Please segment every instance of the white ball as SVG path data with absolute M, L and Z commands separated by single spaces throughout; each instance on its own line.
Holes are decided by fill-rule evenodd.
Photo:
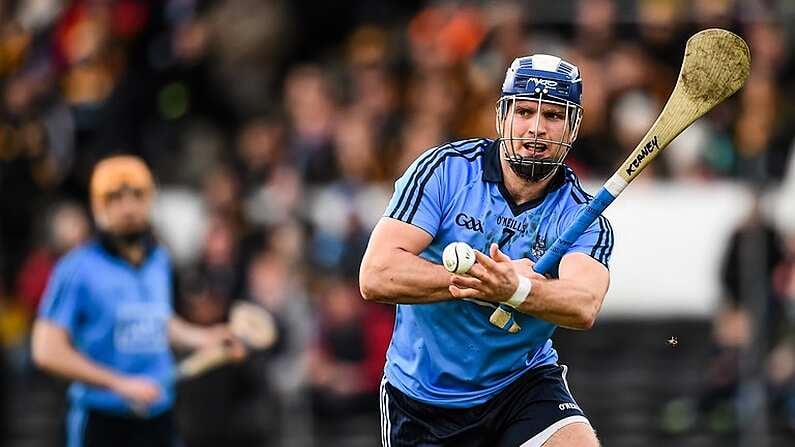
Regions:
M 461 274 L 466 273 L 472 267 L 475 262 L 475 253 L 471 246 L 464 242 L 453 242 L 445 247 L 442 257 L 443 263 L 448 272 Z

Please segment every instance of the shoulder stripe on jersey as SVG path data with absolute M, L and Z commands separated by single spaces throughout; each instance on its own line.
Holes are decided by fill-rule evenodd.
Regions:
M 409 191 L 408 184 L 414 181 L 414 177 L 416 176 L 421 164 L 425 163 L 429 159 L 433 158 L 439 151 L 437 150 L 433 150 L 424 155 L 421 160 L 417 161 L 417 168 L 411 174 L 409 181 L 406 186 L 403 190 L 393 210 L 390 214 L 390 217 L 395 218 L 395 213 L 400 209 L 408 191 Z
M 454 143 L 449 143 L 439 146 L 434 150 L 429 151 L 416 164 L 416 168 L 412 173 L 393 210 L 390 214 L 390 217 L 395 218 L 399 209 L 407 207 L 408 206 L 404 202 L 407 198 L 407 193 L 414 190 L 413 188 L 409 188 L 409 186 L 415 184 L 417 177 L 424 168 L 429 163 L 441 153 L 447 150 L 456 148 L 478 140 L 480 139 L 470 139 Z M 412 194 L 409 194 L 409 199 Z
M 465 140 L 457 143 L 449 143 L 434 153 L 433 157 L 424 162 L 423 166 L 417 168 L 413 182 L 410 182 L 411 188 L 407 200 L 405 201 L 397 218 L 402 220 L 413 204 L 415 211 L 422 199 L 422 193 L 424 190 L 424 186 L 432 176 L 436 168 L 447 158 L 451 156 L 462 156 L 470 154 L 479 150 L 485 146 L 487 141 L 481 138 Z M 476 145 L 462 149 L 460 149 L 468 144 L 472 144 L 478 142 Z M 419 186 L 423 187 L 421 191 L 415 196 Z M 411 217 L 406 221 L 411 223 Z M 409 183 L 405 186 L 408 190 Z
M 462 146 L 483 139 L 475 139 L 473 140 L 467 140 L 453 144 L 452 143 L 441 147 L 440 150 L 433 152 L 430 157 L 426 157 L 421 164 L 412 175 L 401 196 L 402 206 L 400 206 L 400 201 L 393 211 L 390 216 L 399 220 L 403 220 L 404 215 L 408 212 L 412 203 L 418 204 L 423 199 L 421 195 L 415 197 L 415 193 L 420 185 L 424 185 L 432 175 L 434 170 L 442 161 L 448 157 L 457 155 L 462 156 L 477 151 L 486 145 L 485 142 L 469 148 L 458 151 L 457 149 Z M 404 196 L 407 190 L 409 195 Z M 400 212 L 396 215 L 399 208 Z M 428 170 L 433 165 L 429 172 Z
M 571 194 L 572 196 L 578 204 L 586 204 L 592 199 L 576 182 L 572 182 Z
M 613 246 L 613 240 L 614 236 L 612 227 L 608 219 L 601 215 L 598 217 L 600 230 L 598 239 L 591 252 L 591 256 L 598 261 L 606 264 L 612 252 Z M 579 180 L 571 169 L 567 167 L 566 172 L 572 182 L 572 186 L 571 194 L 577 204 L 583 204 L 590 201 L 594 198 L 582 188 Z M 575 191 L 581 195 L 579 198 Z
M 567 171 L 574 187 L 572 190 L 576 190 L 584 196 L 586 203 L 594 198 L 594 197 L 584 190 L 581 185 L 579 180 L 573 172 L 569 169 Z
M 461 157 L 471 162 L 484 154 L 483 150 L 472 154 L 471 158 L 462 152 L 455 152 L 447 153 L 434 164 L 431 168 L 429 175 L 426 176 L 422 182 L 419 189 L 418 198 L 415 202 L 409 215 L 406 222 L 411 223 L 415 214 L 418 209 L 424 193 L 425 186 L 432 176 L 432 172 L 444 161 L 444 159 L 451 156 L 456 157 Z M 483 147 L 484 143 L 474 148 Z
M 605 222 L 609 230 L 608 235 L 609 240 L 606 243 L 602 253 L 602 257 L 606 265 L 612 253 L 614 245 L 614 232 L 610 223 L 608 219 L 605 218 Z
M 598 238 L 596 242 L 593 246 L 591 251 L 590 256 L 597 260 L 601 261 L 597 254 L 598 250 L 602 248 L 602 242 L 606 235 L 607 231 L 604 222 L 604 217 L 600 215 L 598 218 L 598 222 L 600 230 Z
M 583 199 L 578 197 L 578 196 L 575 192 L 574 188 L 570 190 L 570 192 L 571 196 L 578 205 L 586 203 L 587 202 Z
M 609 231 L 607 227 L 606 220 L 603 216 L 599 216 L 600 226 L 602 231 L 600 234 L 600 242 L 595 245 L 593 251 L 596 259 L 604 264 L 604 260 L 603 258 L 604 252 L 608 245 L 610 236 Z M 602 236 L 604 236 L 604 240 L 601 240 Z

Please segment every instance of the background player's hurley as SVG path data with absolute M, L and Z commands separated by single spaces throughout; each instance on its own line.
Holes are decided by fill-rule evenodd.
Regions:
M 605 184 L 586 208 L 580 213 L 575 221 L 539 260 L 533 268 L 537 273 L 546 274 L 553 271 L 566 251 L 588 227 L 640 172 L 678 135 L 697 119 L 740 89 L 748 78 L 750 67 L 750 55 L 748 47 L 742 38 L 724 29 L 707 29 L 694 35 L 687 41 L 683 63 L 675 87 L 661 114 L 635 149 L 617 171 Z M 501 304 L 490 317 L 491 323 L 511 332 L 520 330 L 509 309 Z
M 231 307 L 229 323 L 230 330 L 249 350 L 264 350 L 270 348 L 277 341 L 278 335 L 273 317 L 266 310 L 259 306 L 248 302 L 237 302 Z M 208 371 L 238 359 L 230 347 L 220 346 L 215 348 L 198 351 L 181 361 L 178 368 L 178 379 L 185 379 L 198 376 Z

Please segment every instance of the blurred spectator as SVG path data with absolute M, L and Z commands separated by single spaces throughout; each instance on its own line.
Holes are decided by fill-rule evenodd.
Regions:
M 224 283 L 219 284 L 210 277 L 199 271 L 190 271 L 180 276 L 179 285 L 179 292 L 176 298 L 175 306 L 178 313 L 188 321 L 204 326 L 210 326 L 225 321 L 233 300 L 228 294 Z
M 613 115 L 612 129 L 619 147 L 618 154 L 628 154 L 632 151 L 654 122 L 660 109 L 652 97 L 640 90 L 630 90 L 623 94 L 617 99 Z M 648 165 L 652 172 L 658 171 L 660 164 Z
M 313 389 L 313 406 L 322 439 L 329 443 L 349 430 L 354 430 L 361 417 L 367 418 L 364 424 L 370 424 L 369 429 L 376 435 L 378 413 L 377 402 L 378 387 L 382 376 L 383 362 L 391 333 L 394 316 L 391 307 L 383 305 L 365 305 L 355 284 L 344 280 L 329 279 L 318 298 L 319 311 L 318 334 L 310 355 L 311 385 Z
M 607 53 L 614 49 L 613 45 L 616 37 L 616 6 L 614 0 L 600 0 L 592 1 L 580 0 L 575 2 L 575 15 L 574 19 L 575 33 L 574 38 L 578 48 L 589 57 L 598 58 L 604 57 Z M 589 83 L 589 87 L 593 84 Z
M 75 203 L 65 202 L 53 205 L 45 221 L 46 228 L 46 236 L 43 244 L 33 250 L 22 264 L 16 283 L 16 295 L 21 301 L 30 316 L 34 315 L 56 261 L 65 253 L 87 240 L 91 231 L 89 220 L 83 208 Z
M 641 0 L 637 2 L 638 16 L 637 30 L 641 41 L 650 57 L 661 65 L 673 68 L 680 66 L 683 54 L 681 50 L 689 36 L 684 31 L 682 25 L 682 16 L 686 12 L 687 2 L 679 0 L 664 1 L 654 0 Z
M 224 300 L 221 304 L 227 310 L 232 300 L 237 299 L 243 275 L 241 271 L 240 244 L 241 231 L 236 222 L 220 214 L 210 214 L 207 219 L 207 228 L 201 246 L 203 250 L 197 262 L 194 266 L 201 278 L 210 284 L 210 289 L 219 295 Z
M 791 75 L 793 59 L 790 49 L 790 44 L 782 24 L 771 20 L 749 23 L 746 34 L 746 38 L 753 56 L 752 63 L 752 71 L 764 78 L 772 77 L 779 81 L 792 83 Z
M 272 171 L 284 160 L 283 149 L 284 129 L 280 122 L 274 119 L 265 117 L 256 117 L 244 123 L 237 136 L 237 158 L 238 162 L 237 173 L 241 183 L 240 187 L 244 196 L 248 196 L 268 181 Z M 214 189 L 208 188 L 208 192 Z
M 753 260 L 749 260 L 748 256 L 756 256 L 763 263 L 761 267 L 766 279 L 765 289 L 773 299 L 775 293 L 781 290 L 773 286 L 773 273 L 784 259 L 785 254 L 783 250 L 784 246 L 776 230 L 770 223 L 763 210 L 761 199 L 755 199 L 753 208 L 746 221 L 736 230 L 731 239 L 724 260 L 721 276 L 725 292 L 726 302 L 732 307 L 743 306 L 745 301 L 744 277 L 745 263 Z M 771 316 L 779 315 L 775 310 L 771 312 Z M 755 250 L 749 253 L 748 249 Z M 768 327 L 774 328 L 775 324 Z
M 754 164 L 744 163 L 742 161 L 757 159 L 767 152 L 777 125 L 777 98 L 774 84 L 771 79 L 754 76 L 750 78 L 747 84 L 740 94 L 739 110 L 734 139 L 740 159 L 738 165 L 739 174 L 749 178 L 760 174 L 749 171 L 754 168 Z
M 270 245 L 271 249 L 263 248 L 253 255 L 247 269 L 246 298 L 261 305 L 274 316 L 280 329 L 280 340 L 268 363 L 269 374 L 282 398 L 289 399 L 289 394 L 300 390 L 309 372 L 304 364 L 304 355 L 314 330 L 314 309 L 310 308 L 307 292 L 299 272 L 294 269 L 298 264 L 290 259 L 283 246 L 279 249 L 275 246 L 297 236 L 286 226 L 273 231 Z M 290 370 L 290 374 L 283 373 Z
M 783 326 L 780 341 L 774 346 L 768 359 L 767 372 L 770 378 L 774 409 L 789 429 L 795 432 L 795 236 L 790 235 L 786 245 L 786 261 L 780 264 L 774 277 L 774 287 L 778 296 L 782 297 Z
M 7 407 L 12 399 L 8 398 L 9 394 L 7 391 L 7 378 L 6 378 L 9 368 L 5 360 L 5 353 L 3 349 L 0 349 L 0 440 L 9 440 L 7 428 Z M 3 341 L 0 337 L 0 345 L 4 344 Z
M 210 67 L 216 85 L 224 90 L 224 94 L 233 105 L 238 117 L 249 115 L 267 109 L 277 83 L 278 66 L 275 62 L 279 61 L 284 51 L 290 48 L 288 31 L 291 25 L 291 19 L 286 10 L 286 2 L 275 0 L 240 0 L 216 2 L 209 11 L 207 17 L 210 28 L 209 44 L 212 58 L 216 61 Z
M 310 262 L 329 271 L 333 271 L 347 278 L 355 277 L 367 242 L 370 229 L 374 227 L 386 204 L 384 187 L 375 181 L 384 178 L 383 165 L 379 163 L 375 135 L 365 116 L 350 112 L 345 114 L 335 133 L 336 162 L 341 174 L 341 178 L 321 188 L 309 190 L 307 216 L 313 226 Z
M 397 144 L 399 148 L 395 155 L 396 159 L 395 167 L 392 171 L 392 177 L 399 175 L 399 169 L 405 169 L 421 154 L 426 150 L 439 144 L 443 141 L 447 133 L 441 124 L 441 121 L 429 115 L 415 116 L 405 122 L 398 140 Z
M 274 398 L 268 378 L 265 374 L 266 353 L 255 353 L 244 361 L 222 366 L 197 377 L 177 383 L 177 424 L 182 439 L 187 447 L 207 447 L 223 445 L 246 446 L 256 446 L 269 445 L 275 438 L 280 422 L 277 402 Z M 225 322 L 233 301 L 228 294 L 227 285 L 215 278 L 194 273 L 183 278 L 185 286 L 178 302 L 179 313 L 188 321 L 208 327 Z
M 335 179 L 338 175 L 334 161 L 333 134 L 334 115 L 338 106 L 332 95 L 328 72 L 319 66 L 307 65 L 294 68 L 286 76 L 284 90 L 284 106 L 289 118 L 290 130 L 288 136 L 289 160 L 300 169 L 303 181 L 311 184 L 318 183 L 322 184 Z
M 471 57 L 482 41 L 485 36 L 485 28 L 480 8 L 468 5 L 460 6 L 451 1 L 445 1 L 428 7 L 421 11 L 409 22 L 408 33 L 412 62 L 420 75 L 427 75 L 447 67 L 453 66 Z
M 69 124 L 59 123 L 61 110 L 56 106 L 45 108 L 34 107 L 26 90 L 37 84 L 33 79 L 23 80 L 17 79 L 6 84 L 6 120 L 0 122 L 0 221 L 4 222 L 0 228 L 0 249 L 4 254 L 6 264 L 2 276 L 3 282 L 10 284 L 15 273 L 31 244 L 32 228 L 29 224 L 40 209 L 44 207 L 43 199 L 57 187 L 66 174 L 62 169 L 69 169 L 70 149 L 68 144 L 58 144 L 60 138 L 68 139 L 70 134 L 61 132 L 61 124 L 68 128 Z
M 163 180 L 173 184 L 187 185 L 194 188 L 202 183 L 205 178 L 212 174 L 219 162 L 223 160 L 228 147 L 223 129 L 215 123 L 199 117 L 193 117 L 187 120 L 179 132 L 179 141 L 172 144 L 179 149 L 160 154 L 159 167 L 170 175 Z
M 715 27 L 727 29 L 731 29 L 733 24 L 733 16 L 737 2 L 736 0 L 695 0 L 692 4 L 691 8 L 693 20 L 698 29 L 703 29 L 709 27 Z
M 781 288 L 775 286 L 775 273 L 784 259 L 781 243 L 777 233 L 762 214 L 761 203 L 757 200 L 749 217 L 733 234 L 723 260 L 721 275 L 724 291 L 724 302 L 713 322 L 713 351 L 706 370 L 704 388 L 694 404 L 694 413 L 688 416 L 687 427 L 700 421 L 713 430 L 721 432 L 734 432 L 740 428 L 739 409 L 750 403 L 741 401 L 742 371 L 741 356 L 753 347 L 765 359 L 772 347 L 779 343 L 783 335 L 782 328 L 787 319 L 782 311 Z M 767 279 L 763 285 L 755 284 L 757 277 L 749 277 L 749 272 L 753 272 L 752 265 L 758 265 L 758 270 Z M 754 300 L 763 300 L 764 314 L 754 321 L 753 308 L 758 307 Z M 780 385 L 784 372 L 779 369 L 774 376 L 767 378 Z M 772 362 L 781 366 L 780 356 L 774 355 Z M 754 331 L 760 331 L 761 340 L 754 339 Z M 755 321 L 763 324 L 762 328 L 755 327 Z M 762 292 L 763 296 L 755 296 L 755 292 Z M 675 408 L 669 405 L 668 410 Z
M 250 223 L 261 225 L 270 225 L 287 223 L 297 218 L 301 211 L 303 197 L 306 186 L 297 169 L 288 165 L 281 165 L 274 168 L 267 180 L 256 189 L 246 200 L 244 204 L 244 214 Z
M 530 40 L 530 36 L 526 31 L 526 25 L 528 20 L 527 9 L 519 2 L 512 0 L 494 2 L 483 12 L 486 29 L 485 40 L 472 59 L 473 71 L 479 72 L 473 79 L 473 86 L 490 96 L 488 101 L 492 107 L 494 85 L 498 85 L 504 77 L 504 70 L 518 54 L 528 53 L 532 47 Z
M 225 445 L 248 447 L 271 445 L 277 437 L 281 421 L 277 405 L 263 376 L 265 372 L 262 366 L 263 359 L 253 358 L 240 363 L 228 365 L 214 369 L 197 378 L 178 383 L 177 425 L 185 447 L 211 447 Z
M 207 211 L 198 192 L 190 188 L 177 186 L 161 188 L 154 204 L 153 219 L 153 229 L 158 236 L 169 249 L 175 265 L 181 269 L 195 264 L 203 249 L 202 242 L 207 225 Z
M 300 444 L 308 442 L 311 433 L 306 430 L 311 424 L 306 396 L 306 385 L 312 372 L 305 356 L 316 328 L 316 309 L 310 305 L 301 269 L 305 262 L 302 258 L 303 236 L 299 227 L 292 224 L 285 224 L 271 229 L 265 244 L 253 253 L 247 266 L 245 297 L 261 305 L 273 315 L 279 329 L 279 341 L 268 357 L 265 367 L 265 376 L 272 387 L 271 403 L 274 409 L 271 419 L 279 422 L 279 429 L 282 439 L 291 439 Z M 306 415 L 300 421 L 295 418 L 295 413 Z
M 207 175 L 203 180 L 202 190 L 205 207 L 209 213 L 218 215 L 233 222 L 240 222 L 242 218 L 240 206 L 240 183 L 237 177 L 233 171 L 225 166 L 219 166 Z
M 763 308 L 765 312 L 759 320 L 763 326 L 763 341 L 767 344 L 756 346 L 765 353 L 781 338 L 785 314 L 781 312 L 783 303 L 780 295 L 781 289 L 775 287 L 775 271 L 785 259 L 782 242 L 777 232 L 763 213 L 761 199 L 756 199 L 750 215 L 741 227 L 737 229 L 730 240 L 721 274 L 725 292 L 726 306 L 730 321 L 737 321 L 739 325 L 721 324 L 723 316 L 719 316 L 716 326 L 716 340 L 719 346 L 730 349 L 743 348 L 751 341 L 751 331 L 755 330 L 750 315 L 754 300 L 766 300 Z M 751 263 L 756 264 L 766 280 L 757 288 L 749 287 L 749 278 L 747 273 Z M 755 290 L 763 292 L 763 296 L 748 295 Z

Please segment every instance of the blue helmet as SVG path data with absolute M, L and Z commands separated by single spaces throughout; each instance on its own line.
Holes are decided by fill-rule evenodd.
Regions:
M 582 118 L 582 83 L 579 70 L 576 66 L 558 57 L 544 54 L 536 54 L 515 59 L 507 71 L 497 106 L 497 129 L 506 160 L 517 175 L 532 181 L 539 181 L 549 177 L 561 166 L 576 137 Z M 535 129 L 520 129 L 518 135 L 514 135 L 515 112 L 517 111 L 517 101 L 530 101 L 535 103 L 536 111 L 549 107 L 562 114 L 565 120 L 563 131 L 559 138 L 551 139 L 539 135 L 539 124 L 542 113 L 535 113 Z M 526 148 L 525 152 L 520 151 L 521 146 Z
M 516 58 L 508 69 L 502 88 L 501 96 L 516 95 L 535 97 L 541 94 L 563 101 L 569 101 L 578 105 L 582 106 L 582 84 L 578 67 L 558 57 L 544 54 L 536 54 L 529 56 Z

